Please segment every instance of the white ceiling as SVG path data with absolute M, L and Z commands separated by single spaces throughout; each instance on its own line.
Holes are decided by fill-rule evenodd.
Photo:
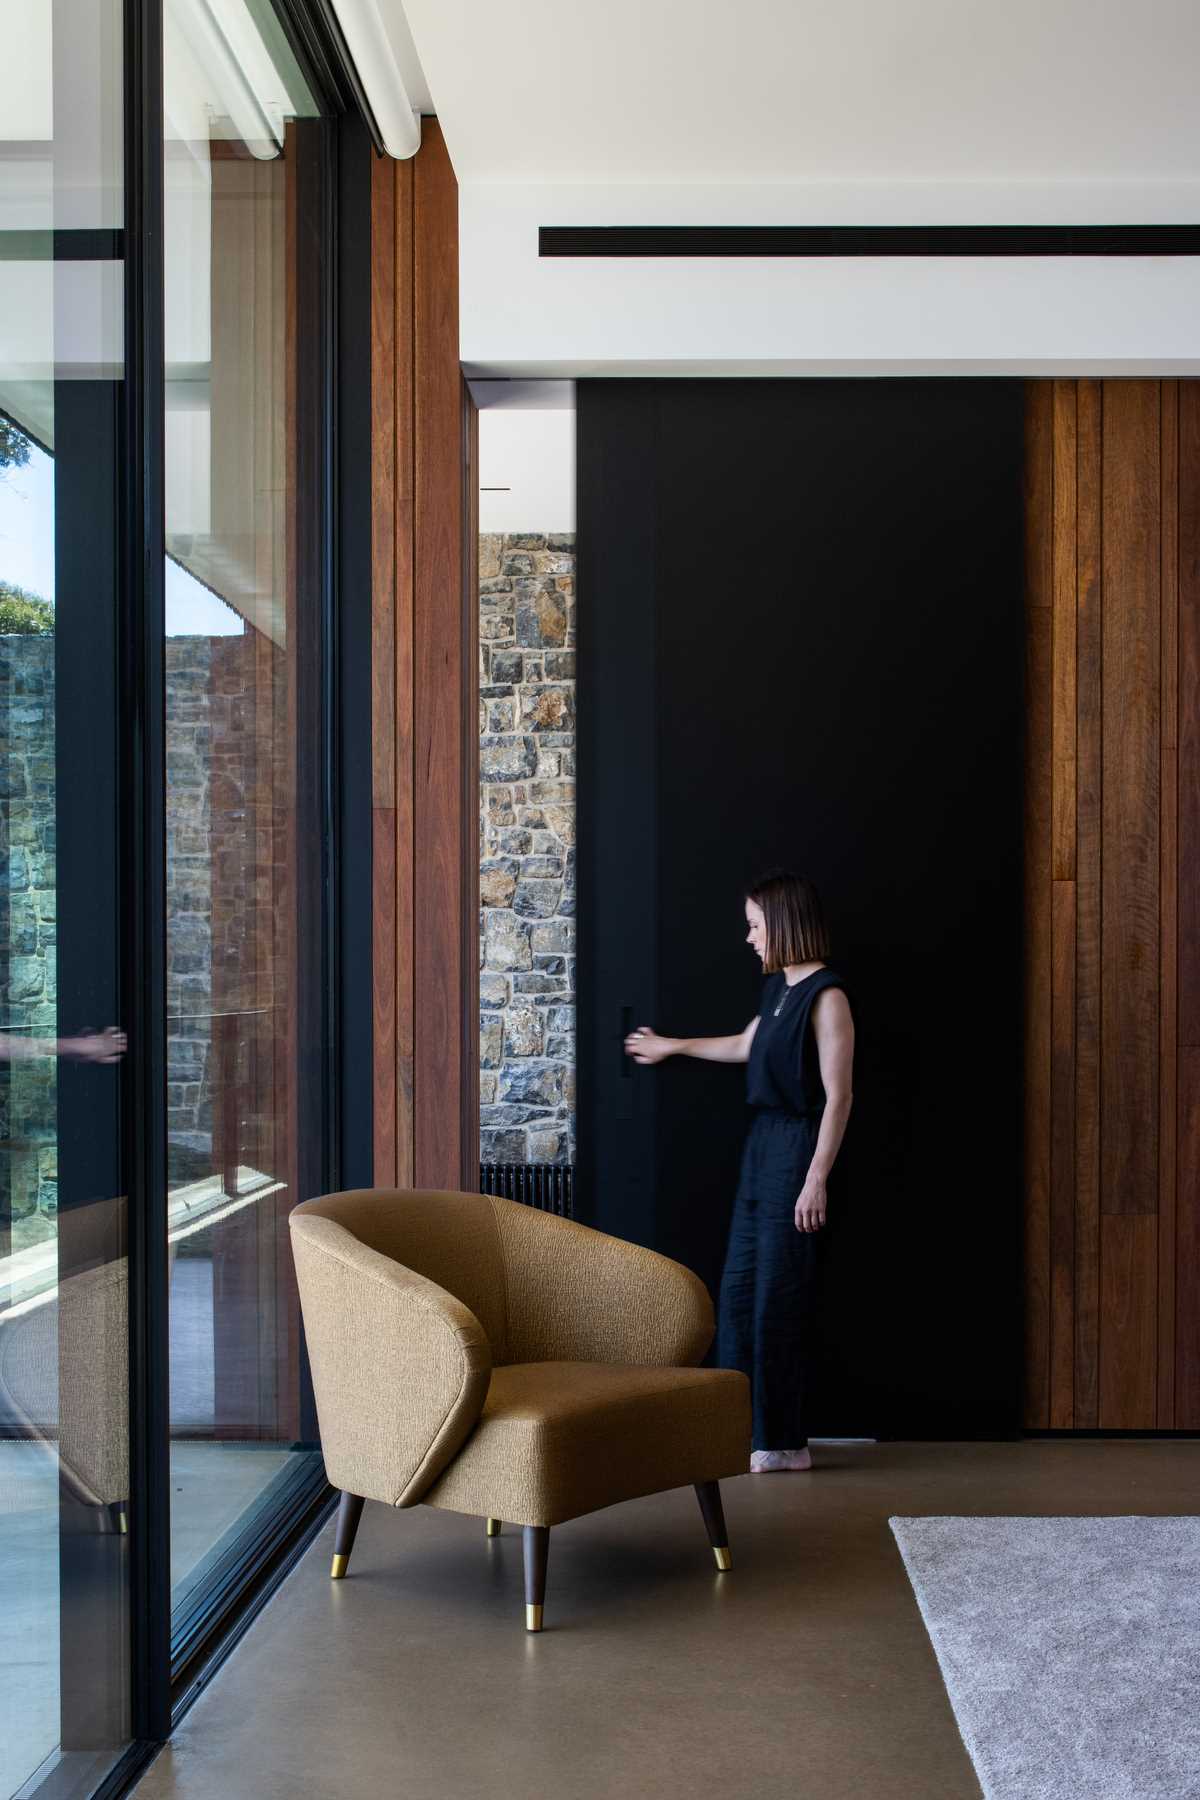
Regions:
M 1195 102 L 1200 53 L 1200 7 L 1192 0 L 829 0 L 606 0 L 604 6 L 552 0 L 379 0 L 386 18 L 406 19 L 460 182 L 752 183 L 757 182 L 1088 182 L 1171 185 L 1200 178 L 1200 109 Z

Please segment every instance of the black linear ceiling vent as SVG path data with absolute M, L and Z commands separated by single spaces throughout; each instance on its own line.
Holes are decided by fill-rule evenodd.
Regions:
M 581 226 L 544 226 L 539 229 L 540 257 L 607 258 L 668 258 L 1035 257 L 1200 256 L 1200 225 L 1165 225 L 845 226 Z

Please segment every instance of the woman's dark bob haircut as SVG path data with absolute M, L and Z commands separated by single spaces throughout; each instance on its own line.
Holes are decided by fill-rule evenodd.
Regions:
M 746 889 L 746 898 L 759 906 L 764 914 L 766 938 L 766 952 L 763 963 L 764 973 L 776 973 L 791 965 L 828 961 L 830 954 L 830 937 L 819 895 L 811 881 L 790 871 L 772 870 L 762 876 Z

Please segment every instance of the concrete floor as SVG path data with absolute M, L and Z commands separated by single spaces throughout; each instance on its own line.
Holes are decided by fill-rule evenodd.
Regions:
M 53 1434 L 45 1442 L 0 1435 L 0 1778 L 0 1800 L 7 1800 L 43 1760 L 55 1753 L 60 1731 L 59 1647 L 59 1477 Z M 276 1444 L 229 1443 L 185 1438 L 171 1444 L 171 1570 L 174 1604 L 182 1605 L 249 1517 L 270 1500 L 271 1492 L 304 1453 Z M 206 1431 L 213 1427 L 215 1314 L 211 1257 L 180 1257 L 173 1264 L 170 1317 L 170 1400 L 173 1431 Z M 0 1378 L 0 1429 L 22 1430 L 24 1415 L 50 1422 L 57 1416 L 59 1375 L 57 1306 L 52 1287 L 18 1325 L 0 1315 L 0 1372 L 5 1368 L 4 1331 L 15 1328 L 32 1333 L 33 1351 L 21 1358 L 21 1404 L 15 1407 Z
M 35 1442 L 0 1441 L 0 1687 L 0 1800 L 7 1800 L 58 1745 L 60 1732 L 59 1553 L 59 1493 L 57 1461 L 52 1448 Z M 172 1507 L 171 1566 L 174 1600 L 178 1607 L 223 1547 L 261 1504 L 269 1504 L 270 1492 L 298 1455 L 279 1446 L 186 1441 L 171 1445 Z
M 724 1484 L 734 1572 L 716 1575 L 690 1489 L 631 1503 L 563 1526 L 552 1535 L 545 1633 L 524 1634 L 520 1532 L 487 1542 L 481 1522 L 421 1508 L 403 1514 L 368 1505 L 347 1581 L 329 1582 L 330 1526 L 251 1629 L 138 1788 L 139 1800 L 370 1800 L 398 1792 L 414 1800 L 624 1800 L 630 1796 L 820 1796 L 825 1800 L 977 1800 L 980 1794 L 887 1521 L 892 1514 L 1168 1514 L 1194 1512 L 1200 1487 L 1200 1443 L 1061 1442 L 1000 1445 L 901 1445 L 824 1447 L 813 1476 L 747 1477 Z

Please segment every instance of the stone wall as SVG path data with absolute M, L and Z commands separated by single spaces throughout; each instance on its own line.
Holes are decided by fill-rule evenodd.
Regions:
M 211 1021 L 213 987 L 211 873 L 213 851 L 208 766 L 211 746 L 212 658 L 222 655 L 226 639 L 170 638 L 165 644 L 167 700 L 167 900 L 171 924 L 168 936 L 168 1120 L 171 1186 L 209 1172 L 212 1166 Z M 5 860 L 0 900 L 0 1029 L 51 1037 L 59 1031 L 56 950 L 54 637 L 0 634 L 0 842 Z M 57 1106 L 55 1061 L 49 1057 L 0 1065 L 0 1205 L 10 1213 L 14 1249 L 52 1234 L 57 1207 Z M 65 1031 L 115 1022 L 67 1016 L 61 1022 Z
M 480 540 L 481 999 L 481 1161 L 573 1163 L 575 1128 L 575 560 L 573 535 L 484 535 Z
M 0 847 L 4 860 L 3 887 L 0 891 L 0 1028 L 22 1036 L 54 1036 L 57 1030 L 56 935 L 54 640 L 50 635 L 0 634 Z M 49 1058 L 0 1064 L 0 1205 L 10 1213 L 14 1249 L 51 1234 L 57 1207 L 57 1131 L 56 1064 Z
M 212 930 L 211 695 L 213 660 L 223 641 L 198 635 L 166 639 L 166 872 L 169 922 L 166 949 L 168 1187 L 173 1188 L 211 1173 L 213 1146 L 212 1100 L 213 1006 Z
M 167 955 L 169 1183 L 173 1186 L 202 1178 L 226 1161 L 280 1174 L 287 1094 L 276 1090 L 275 1040 L 291 1002 L 278 942 L 287 921 L 277 917 L 277 895 L 292 897 L 284 858 L 292 814 L 285 653 L 249 628 L 236 636 L 170 638 L 167 645 Z M 223 1144 L 213 1103 L 225 1108 L 224 1126 L 236 1129 L 236 1145 Z

